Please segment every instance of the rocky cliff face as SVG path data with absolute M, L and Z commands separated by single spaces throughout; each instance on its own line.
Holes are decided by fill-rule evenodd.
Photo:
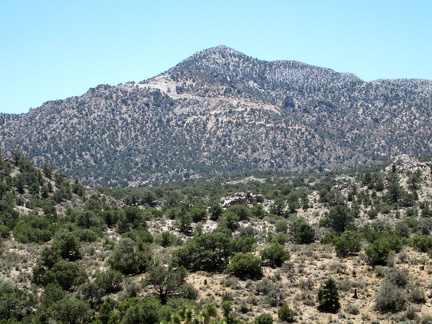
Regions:
M 101 85 L 91 89 L 82 96 L 48 102 L 39 108 L 22 115 L 0 115 L 0 144 L 6 151 L 17 149 L 32 158 L 37 164 L 48 163 L 91 186 L 133 185 L 148 182 L 173 180 L 219 173 L 254 171 L 295 171 L 328 168 L 335 169 L 375 163 L 403 153 L 415 156 L 431 153 L 432 81 L 422 80 L 383 80 L 365 82 L 353 75 L 292 61 L 268 62 L 249 57 L 225 46 L 220 46 L 197 53 L 166 72 L 143 82 L 115 86 Z

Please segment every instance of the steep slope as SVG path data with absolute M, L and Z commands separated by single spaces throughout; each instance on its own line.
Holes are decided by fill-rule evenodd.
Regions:
M 219 46 L 195 54 L 164 73 L 138 84 L 132 83 L 115 86 L 102 85 L 91 89 L 83 96 L 48 102 L 39 108 L 18 116 L 0 115 L 0 142 L 5 151 L 19 149 L 39 164 L 46 162 L 91 186 L 123 186 L 149 182 L 172 180 L 215 173 L 238 172 L 260 170 L 289 171 L 324 168 L 340 168 L 373 163 L 400 153 L 415 155 L 431 154 L 431 106 L 432 82 L 423 80 L 384 80 L 367 83 L 353 75 L 292 61 L 267 62 L 252 58 L 224 46 Z
M 334 71 L 293 61 L 266 62 L 248 57 L 231 49 L 222 46 L 198 53 L 167 72 L 164 77 L 171 77 L 178 85 L 176 90 L 201 96 L 245 98 L 255 101 L 260 100 L 275 106 L 300 123 L 310 126 L 320 133 L 342 141 L 347 145 L 361 145 L 361 149 L 371 154 L 386 155 L 396 155 L 404 152 L 415 155 L 429 153 L 431 148 L 428 134 L 423 131 L 431 121 L 431 107 L 432 82 L 427 80 L 379 80 L 371 82 L 365 82 L 351 74 L 338 73 Z M 417 139 L 395 143 L 404 137 L 408 133 L 413 133 Z M 371 146 L 371 137 L 376 143 Z M 153 80 L 147 82 L 152 85 Z

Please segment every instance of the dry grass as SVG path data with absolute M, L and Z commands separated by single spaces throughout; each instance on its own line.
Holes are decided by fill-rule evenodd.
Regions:
M 212 302 L 219 307 L 225 297 L 230 296 L 240 319 L 247 321 L 252 319 L 262 313 L 270 313 L 277 321 L 277 311 L 280 304 L 285 303 L 295 310 L 297 322 L 302 323 L 389 323 L 400 320 L 405 316 L 411 316 L 414 308 L 418 318 L 432 316 L 431 300 L 427 296 L 425 304 L 411 305 L 403 312 L 396 314 L 382 314 L 375 310 L 375 300 L 384 279 L 373 270 L 357 256 L 341 259 L 337 258 L 335 254 L 325 258 L 320 257 L 329 248 L 319 244 L 308 246 L 295 246 L 291 251 L 291 260 L 280 269 L 264 268 L 265 277 L 258 281 L 243 281 L 234 279 L 225 274 L 211 274 L 200 272 L 190 274 L 187 281 L 198 290 L 200 302 Z M 432 264 L 428 261 L 424 263 L 425 255 L 407 248 L 410 259 L 415 260 L 419 263 L 415 266 L 405 262 L 395 261 L 395 267 L 408 270 L 410 282 L 416 285 L 422 293 L 426 295 L 428 289 L 432 289 Z M 339 285 L 339 290 L 341 309 L 338 314 L 327 314 L 318 312 L 316 298 L 319 287 L 328 277 L 333 277 Z M 356 289 L 358 298 L 353 298 Z M 432 298 L 432 290 L 429 294 Z

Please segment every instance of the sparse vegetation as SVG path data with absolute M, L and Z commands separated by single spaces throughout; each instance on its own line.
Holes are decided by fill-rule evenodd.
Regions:
M 6 151 L 20 150 L 44 168 L 44 173 L 49 175 L 53 172 L 45 166 L 49 164 L 92 187 L 124 187 L 150 183 L 155 184 L 174 180 L 178 181 L 222 174 L 294 170 L 308 171 L 337 170 L 388 162 L 388 157 L 403 153 L 418 156 L 430 153 L 431 81 L 409 79 L 364 81 L 349 73 L 342 73 L 293 61 L 268 62 L 250 57 L 224 46 L 219 46 L 198 53 L 156 77 L 139 83 L 131 82 L 115 86 L 99 85 L 80 96 L 47 102 L 40 108 L 18 116 L 0 113 L 0 141 Z M 415 198 L 414 191 L 421 189 L 421 177 L 430 170 L 412 170 L 408 177 L 407 190 L 402 190 L 395 182 L 389 187 L 387 205 L 411 206 Z M 310 207 L 302 194 L 288 192 L 286 205 L 290 214 L 300 209 L 306 210 Z M 365 176 L 363 182 L 369 190 L 384 191 L 386 179 L 372 175 Z M 73 186 L 54 191 L 53 198 L 58 202 L 67 200 L 71 193 L 82 195 L 81 188 Z M 144 194 L 134 201 L 152 207 L 154 197 Z M 25 173 L 16 182 L 18 192 L 22 192 L 29 178 Z M 389 212 L 388 206 L 382 205 L 367 210 L 371 217 L 376 217 L 378 210 Z M 27 188 L 33 192 L 45 194 L 49 188 L 35 185 Z M 274 213 L 282 217 L 277 209 L 285 205 L 276 203 Z M 334 200 L 328 203 L 334 206 Z
M 308 174 L 252 178 L 248 181 L 226 180 L 221 183 L 205 180 L 123 190 L 73 190 L 80 185 L 52 171 L 39 171 L 17 153 L 13 159 L 2 158 L 0 210 L 2 257 L 0 296 L 5 305 L 12 305 L 9 312 L 0 306 L 0 320 L 30 322 L 71 321 L 72 316 L 82 322 L 141 322 L 152 321 L 170 323 L 225 321 L 233 323 L 279 321 L 284 322 L 302 321 L 307 317 L 314 321 L 324 321 L 335 312 L 348 321 L 385 321 L 389 319 L 428 321 L 429 310 L 424 305 L 430 297 L 429 240 L 426 233 L 432 228 L 430 220 L 421 214 L 430 198 L 431 174 L 423 172 L 415 184 L 418 198 L 405 207 L 389 200 L 389 185 L 395 186 L 396 177 L 387 176 L 396 171 L 401 193 L 414 191 L 410 173 L 399 170 L 397 165 L 378 169 L 358 170 L 336 173 Z M 188 230 L 182 232 L 178 222 L 186 215 Z M 409 168 L 429 167 L 423 162 L 411 161 Z M 35 174 L 16 183 L 16 177 L 24 179 L 21 168 Z M 374 205 L 379 213 L 371 220 L 368 212 Z M 41 194 L 41 187 L 51 185 L 46 196 Z M 59 187 L 63 188 L 61 198 L 53 196 Z M 7 304 L 5 295 L 10 296 L 15 304 Z M 351 215 L 347 223 L 340 215 Z M 39 183 L 39 192 L 32 181 Z M 277 209 L 273 203 L 278 198 Z

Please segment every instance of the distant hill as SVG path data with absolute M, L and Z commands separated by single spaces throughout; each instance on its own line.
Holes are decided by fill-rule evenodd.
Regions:
M 294 61 L 264 61 L 250 57 L 224 46 L 220 46 L 199 52 L 158 76 L 138 83 L 131 82 L 114 86 L 100 85 L 81 96 L 47 102 L 40 107 L 22 115 L 0 114 L 0 144 L 4 151 L 19 150 L 39 165 L 46 163 L 89 186 L 125 186 L 236 172 L 255 171 L 294 171 L 345 168 L 387 161 L 401 153 L 413 156 L 430 155 L 432 151 L 432 104 L 432 80 L 381 80 L 365 82 L 354 75 L 343 73 Z

